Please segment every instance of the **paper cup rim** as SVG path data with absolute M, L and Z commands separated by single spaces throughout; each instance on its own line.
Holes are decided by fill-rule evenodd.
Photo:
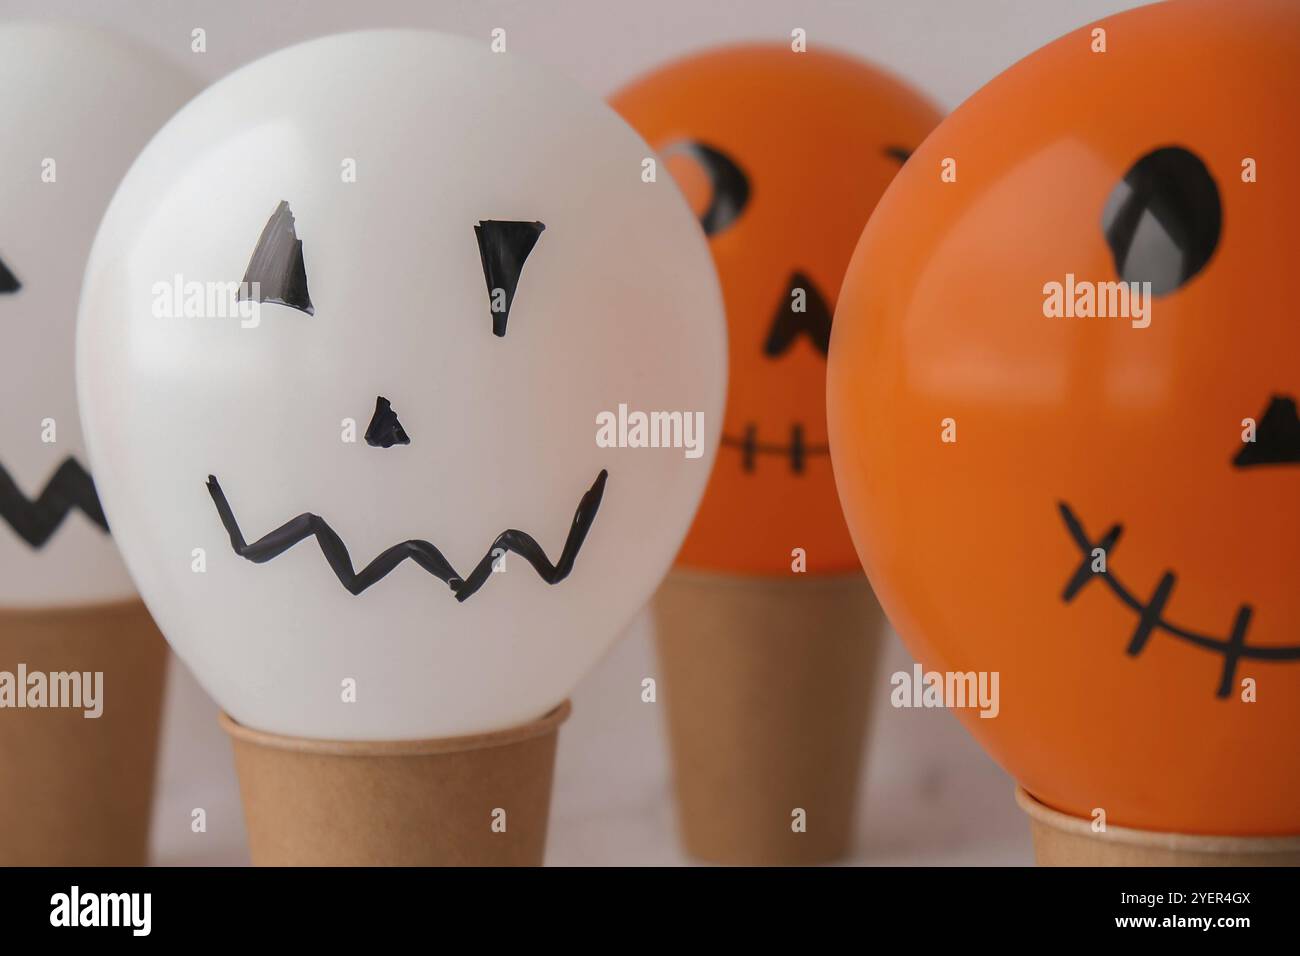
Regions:
M 862 569 L 815 573 L 810 572 L 773 574 L 737 572 L 721 570 L 674 566 L 664 580 L 681 584 L 740 589 L 768 589 L 784 587 L 809 590 L 818 589 L 829 591 L 846 589 L 856 591 L 870 585 Z
M 133 613 L 143 606 L 143 600 L 135 594 L 119 598 L 99 599 L 36 605 L 13 605 L 0 607 L 0 620 L 8 623 L 88 616 L 108 616 Z
M 1090 821 L 1060 812 L 1041 802 L 1018 784 L 1014 791 L 1016 802 L 1033 822 L 1056 831 L 1084 838 L 1143 847 L 1204 853 L 1260 854 L 1300 852 L 1300 835 L 1253 836 L 1212 835 L 1142 830 L 1108 824 L 1104 832 L 1093 831 Z
M 515 744 L 554 733 L 571 714 L 571 702 L 567 699 L 536 720 L 495 731 L 458 736 L 409 740 L 342 740 L 285 736 L 242 725 L 223 710 L 219 712 L 218 723 L 234 741 L 267 748 L 310 754 L 347 757 L 404 756 L 434 755 L 483 750 Z

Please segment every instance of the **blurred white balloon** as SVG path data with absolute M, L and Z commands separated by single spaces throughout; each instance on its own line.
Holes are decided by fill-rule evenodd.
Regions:
M 19 23 L 0 26 L 0 330 L 4 344 L 0 348 L 0 608 L 90 604 L 134 597 L 134 588 L 103 524 L 89 474 L 76 405 L 73 346 L 78 292 L 94 232 L 120 179 L 148 139 L 200 86 L 185 71 L 126 41 L 83 27 L 49 23 Z
M 535 718 L 562 700 L 652 593 L 682 540 L 713 462 L 725 388 L 725 334 L 720 295 L 703 235 L 667 176 L 641 181 L 648 146 L 596 97 L 482 44 L 422 31 L 383 31 L 327 37 L 270 55 L 215 84 L 166 126 L 131 170 L 106 216 L 87 270 L 79 332 L 79 382 L 91 453 L 108 516 L 149 607 L 174 648 L 224 709 L 243 724 L 283 734 L 344 739 L 414 738 L 493 730 Z M 699 458 L 672 447 L 599 447 L 597 416 L 628 410 L 704 413 Z M 551 563 L 574 556 L 572 573 L 552 584 L 518 552 L 504 555 L 504 573 L 470 576 L 508 528 L 532 535 Z M 259 279 L 261 308 L 233 302 L 229 285 Z M 305 512 L 262 549 L 235 553 L 239 533 L 251 545 Z M 582 518 L 595 512 L 580 548 Z

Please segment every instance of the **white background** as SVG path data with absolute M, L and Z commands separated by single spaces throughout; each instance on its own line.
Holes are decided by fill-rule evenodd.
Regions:
M 833 45 L 888 66 L 949 110 L 1011 63 L 1065 32 L 1137 3 L 1126 0 L 594 0 L 407 0 L 0 0 L 0 18 L 74 17 L 135 36 L 210 81 L 283 45 L 327 33 L 378 26 L 420 26 L 481 38 L 485 44 L 493 27 L 506 28 L 510 51 L 550 64 L 604 97 L 640 72 L 688 51 L 739 39 L 784 40 L 795 26 L 807 29 L 810 45 Z M 659 706 L 640 702 L 640 681 L 656 674 L 649 629 L 643 617 L 574 693 L 574 715 L 561 732 L 548 854 L 550 865 L 686 863 L 674 837 L 665 745 Z M 987 758 L 951 715 L 941 711 L 892 710 L 883 677 L 878 687 L 863 689 L 878 696 L 860 808 L 859 834 L 852 862 L 875 864 L 1023 864 L 1032 861 L 1027 824 L 1013 802 L 1011 780 Z M 165 719 L 164 744 L 154 831 L 156 862 L 167 864 L 241 863 L 248 861 L 229 745 L 215 723 L 215 707 L 185 670 L 173 662 Z M 910 669 L 911 659 L 891 635 L 883 673 Z M 207 53 L 190 53 L 190 32 L 195 26 L 207 30 Z M 208 833 L 190 832 L 191 809 L 207 810 Z

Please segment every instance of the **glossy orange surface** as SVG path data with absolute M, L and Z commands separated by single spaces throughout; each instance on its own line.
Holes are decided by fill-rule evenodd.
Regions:
M 623 89 L 611 103 L 663 157 L 663 162 L 703 218 L 718 204 L 720 185 L 697 145 L 723 155 L 716 163 L 736 169 L 748 192 L 731 198 L 735 217 L 711 232 L 711 246 L 724 294 L 730 337 L 730 381 L 722 444 L 700 510 L 678 560 L 680 566 L 758 574 L 789 574 L 793 548 L 805 549 L 808 573 L 842 572 L 858 566 L 836 495 L 825 432 L 825 356 L 809 329 L 817 325 L 817 299 L 825 303 L 827 327 L 847 262 L 873 207 L 902 164 L 897 152 L 913 150 L 938 121 L 938 113 L 913 90 L 864 62 L 828 52 L 793 53 L 787 46 L 761 45 L 714 50 L 670 64 Z M 792 312 L 792 288 L 802 288 L 804 312 L 785 316 L 795 321 L 793 336 L 774 329 L 780 312 Z
M 1091 27 L 1068 35 L 1012 67 L 960 107 L 914 155 L 881 202 L 852 260 L 835 321 L 828 380 L 829 425 L 836 477 L 857 551 L 894 625 L 927 670 L 1000 672 L 1000 714 L 992 720 L 959 710 L 971 732 L 1041 802 L 1082 817 L 1101 807 L 1115 826 L 1220 834 L 1300 834 L 1300 550 L 1300 319 L 1296 308 L 1300 65 L 1300 5 L 1286 0 L 1181 0 L 1103 19 L 1107 52 L 1094 53 Z M 1217 192 L 1221 225 L 1208 262 L 1153 300 L 1145 329 L 1124 317 L 1047 317 L 1045 286 L 1054 281 L 1116 282 L 1120 260 L 1102 227 L 1141 159 L 1164 148 L 1195 156 Z M 1167 276 L 1172 246 L 1194 245 L 1214 224 L 1193 183 L 1157 173 L 1144 184 L 1165 198 L 1136 218 L 1138 271 Z M 956 182 L 940 180 L 945 157 L 957 160 Z M 956 442 L 942 442 L 942 420 L 955 421 Z M 1243 444 L 1246 418 L 1257 422 L 1256 442 Z M 1094 547 L 1101 547 L 1106 572 L 1093 574 Z M 1066 508 L 1084 537 L 1072 536 Z

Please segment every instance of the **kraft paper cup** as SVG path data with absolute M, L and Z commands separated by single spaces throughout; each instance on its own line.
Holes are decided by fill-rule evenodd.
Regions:
M 0 866 L 134 866 L 146 863 L 167 654 L 166 644 L 142 602 L 134 601 L 74 608 L 0 611 L 0 670 L 16 676 L 21 663 L 28 673 L 101 673 L 102 716 L 86 719 L 85 708 L 0 708 Z
M 1300 866 L 1300 836 L 1262 837 L 1234 837 L 1170 833 L 1108 826 L 1104 832 L 1094 832 L 1090 821 L 1059 812 L 1041 803 L 1022 788 L 1016 787 L 1016 801 L 1030 818 L 1036 861 L 1041 866 L 1188 867 Z
M 544 856 L 558 727 L 571 713 L 567 701 L 538 720 L 502 731 L 469 736 L 408 741 L 335 741 L 281 736 L 244 727 L 223 713 L 219 722 L 232 739 L 253 864 L 263 866 L 541 866 Z
M 785 865 L 827 862 L 843 856 L 851 847 L 857 792 L 876 669 L 885 628 L 884 617 L 864 575 L 750 577 L 681 570 L 671 572 L 654 599 L 657 644 L 662 674 L 660 685 L 667 711 L 681 837 L 687 853 L 702 860 L 731 865 Z

